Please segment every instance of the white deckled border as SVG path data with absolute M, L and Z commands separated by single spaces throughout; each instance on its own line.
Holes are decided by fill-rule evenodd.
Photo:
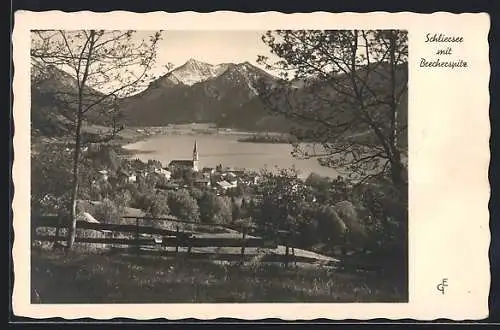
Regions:
M 13 40 L 14 60 L 14 119 L 15 125 L 13 174 L 15 189 L 13 205 L 15 238 L 13 252 L 15 277 L 13 303 L 14 314 L 36 318 L 59 317 L 70 319 L 85 317 L 100 319 L 127 317 L 140 320 L 155 318 L 179 319 L 194 318 L 207 320 L 222 317 L 247 319 L 278 318 L 285 320 L 339 319 L 408 318 L 423 320 L 442 318 L 457 320 L 486 318 L 488 311 L 487 303 L 490 281 L 488 251 L 490 240 L 488 207 L 489 195 L 488 169 L 490 154 L 488 143 L 490 132 L 488 112 L 489 102 L 489 74 L 488 46 L 489 18 L 487 14 L 452 14 L 440 12 L 432 14 L 398 13 L 344 13 L 334 14 L 325 12 L 284 14 L 277 12 L 255 13 L 251 14 L 223 11 L 208 13 L 183 12 L 179 13 L 135 13 L 120 11 L 105 13 L 82 12 L 68 13 L 59 11 L 37 12 L 20 11 L 15 13 Z M 29 206 L 30 200 L 30 106 L 29 65 L 30 29 L 74 29 L 85 28 L 159 30 L 255 30 L 282 29 L 405 29 L 409 31 L 409 58 L 410 224 L 410 303 L 315 304 L 311 303 L 227 304 L 34 305 L 30 304 Z M 441 33 L 464 36 L 465 42 L 455 49 L 456 56 L 466 59 L 471 67 L 467 70 L 423 70 L 418 67 L 420 58 L 432 56 L 435 45 L 424 44 L 425 33 Z M 450 281 L 446 296 L 437 292 L 435 286 L 445 276 Z

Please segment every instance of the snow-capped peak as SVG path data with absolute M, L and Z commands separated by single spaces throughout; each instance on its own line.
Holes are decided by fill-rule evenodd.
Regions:
M 266 75 L 267 73 L 247 62 L 237 64 L 231 63 L 224 63 L 213 65 L 190 58 L 187 62 L 173 70 L 168 75 L 164 76 L 170 83 L 176 84 L 182 84 L 191 86 L 197 83 L 209 80 L 220 76 L 225 73 L 235 73 L 237 72 L 243 76 L 251 85 L 255 82 L 257 78 L 263 74 Z
M 223 72 L 218 66 L 214 66 L 210 64 L 198 61 L 194 59 L 189 59 L 185 64 L 173 70 L 170 74 L 175 80 L 190 86 L 196 83 L 204 81 L 217 76 Z

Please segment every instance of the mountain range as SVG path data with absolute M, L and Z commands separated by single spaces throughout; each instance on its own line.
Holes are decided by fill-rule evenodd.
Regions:
M 280 119 L 266 112 L 256 89 L 257 82 L 262 80 L 268 83 L 273 83 L 278 79 L 263 70 L 247 62 L 237 64 L 229 63 L 213 65 L 190 59 L 183 65 L 154 81 L 143 92 L 122 100 L 121 107 L 125 122 L 130 125 L 145 126 L 164 125 L 174 123 L 207 122 L 215 123 L 220 126 L 252 130 L 275 130 L 282 127 L 284 119 Z
M 253 131 L 265 131 L 288 132 L 299 124 L 279 115 L 268 112 L 258 92 L 258 84 L 263 82 L 269 86 L 277 86 L 279 78 L 247 62 L 239 63 L 225 63 L 214 65 L 191 59 L 184 64 L 151 82 L 148 87 L 139 93 L 119 100 L 119 105 L 124 123 L 129 126 L 164 126 L 170 124 L 199 122 L 214 123 L 218 126 Z M 57 106 L 53 101 L 53 94 L 63 91 L 68 95 L 76 94 L 76 81 L 69 74 L 52 67 L 50 76 L 36 84 L 32 84 L 32 125 L 36 130 L 45 131 L 55 128 L 62 130 L 72 121 L 71 112 L 75 105 L 63 107 L 65 111 L 56 110 Z M 319 83 L 296 81 L 293 88 L 294 92 L 293 100 L 302 107 L 311 107 L 317 100 L 318 95 L 331 100 L 339 98 L 339 94 L 320 81 Z M 106 117 L 106 106 L 93 112 L 88 121 L 97 124 L 104 124 L 110 119 Z M 353 112 L 341 107 L 334 107 L 337 115 L 349 120 Z M 368 83 L 373 89 L 389 87 L 378 78 L 372 78 Z M 332 105 L 328 102 L 316 107 L 312 111 L 332 113 Z M 400 121 L 406 124 L 407 116 L 407 102 L 400 107 Z M 98 91 L 89 89 L 85 92 L 92 99 L 101 95 Z M 351 133 L 361 133 L 367 130 L 367 126 L 360 126 Z M 398 71 L 398 77 L 408 69 L 406 65 Z

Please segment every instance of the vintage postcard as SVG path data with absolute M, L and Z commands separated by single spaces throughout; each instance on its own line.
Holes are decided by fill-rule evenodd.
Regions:
M 476 320 L 488 317 L 489 269 L 489 103 L 488 14 L 412 13 L 243 13 L 223 11 L 210 13 L 36 12 L 15 12 L 13 39 L 14 67 L 14 227 L 13 258 L 15 277 L 12 303 L 15 316 L 110 319 L 115 317 L 211 320 L 215 318 L 305 320 L 325 318 L 330 320 L 388 318 Z

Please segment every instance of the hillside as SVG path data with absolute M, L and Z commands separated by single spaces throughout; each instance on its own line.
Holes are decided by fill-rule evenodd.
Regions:
M 352 138 L 370 144 L 379 144 L 375 137 L 373 132 L 366 119 L 360 120 L 360 114 L 357 103 L 351 105 L 345 101 L 347 93 L 353 95 L 351 77 L 340 74 L 331 78 L 336 81 L 332 84 L 329 80 L 313 80 L 305 81 L 298 87 L 294 84 L 282 86 L 278 92 L 274 92 L 275 96 L 271 98 L 273 104 L 281 108 L 286 109 L 288 113 L 299 113 L 295 121 L 306 126 L 298 126 L 300 131 L 304 131 L 310 136 L 308 130 L 313 126 L 315 135 L 323 141 L 331 141 L 332 126 L 348 124 L 349 128 L 341 136 Z M 363 79 L 363 83 L 358 80 L 358 89 L 362 85 L 363 101 L 371 119 L 382 131 L 388 137 L 390 130 L 391 107 L 389 107 L 391 86 L 389 78 L 389 66 L 382 64 L 373 67 L 358 69 L 357 75 Z M 399 128 L 407 126 L 408 120 L 408 94 L 407 89 L 403 90 L 403 86 L 407 84 L 408 68 L 406 64 L 398 67 L 395 72 L 395 94 L 401 94 L 397 107 L 397 120 Z M 407 131 L 403 129 L 398 137 L 401 146 L 407 146 Z M 283 99 L 287 100 L 283 108 Z M 334 135 L 334 140 L 340 137 Z M 284 93 L 288 97 L 283 97 Z
M 35 136 L 57 136 L 66 135 L 71 131 L 74 124 L 77 105 L 78 95 L 77 80 L 66 72 L 53 66 L 47 67 L 42 70 L 36 66 L 32 66 L 31 71 L 31 122 L 32 134 Z M 108 104 L 102 103 L 93 110 L 88 113 L 87 120 L 84 124 L 90 124 L 105 125 L 109 120 L 109 116 L 107 112 L 110 108 Z M 91 88 L 86 88 L 83 92 L 85 101 L 84 106 L 91 104 L 103 96 L 104 94 Z

